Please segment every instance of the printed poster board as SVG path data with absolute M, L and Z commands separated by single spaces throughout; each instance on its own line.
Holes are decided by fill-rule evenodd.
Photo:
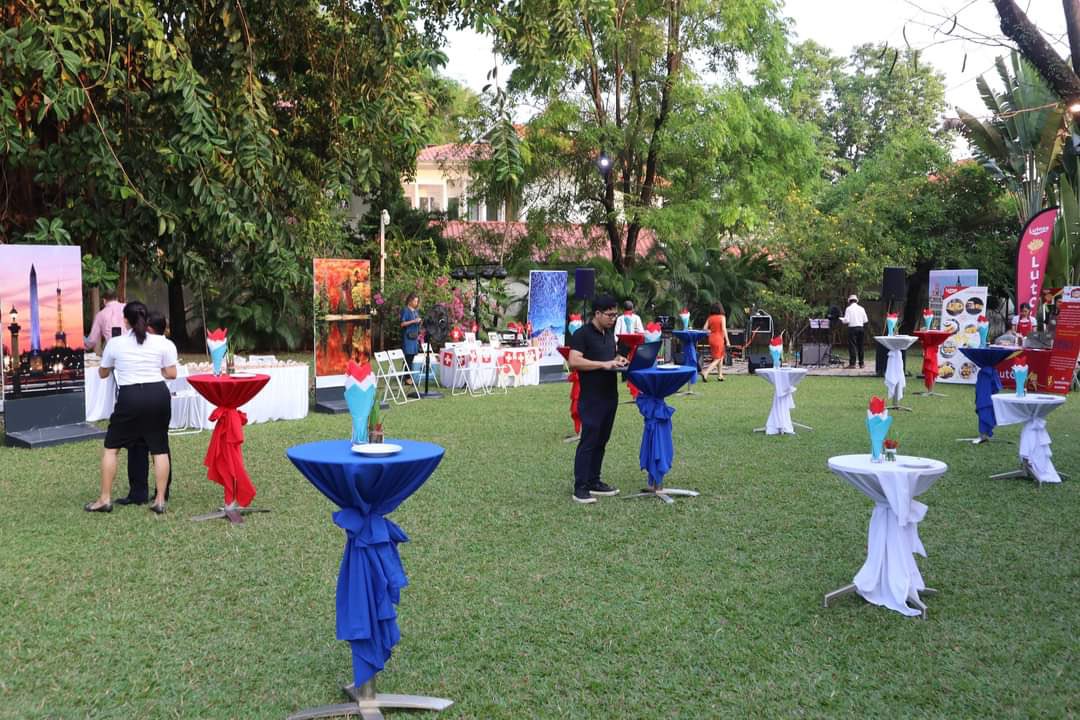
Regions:
M 557 365 L 561 367 L 564 361 L 557 348 L 565 344 L 565 339 L 567 308 L 567 283 L 568 279 L 566 271 L 542 271 L 532 270 L 530 274 L 528 304 L 528 320 L 532 329 L 530 342 L 540 348 L 539 365 Z
M 981 343 L 977 325 L 978 317 L 986 313 L 987 288 L 983 286 L 970 287 L 948 286 L 942 289 L 942 306 L 940 325 L 941 329 L 952 332 L 952 336 L 939 346 L 939 367 L 938 382 L 961 384 L 975 384 L 979 368 L 964 356 L 959 348 L 965 347 L 979 347 Z
M 370 332 L 371 308 L 370 261 L 360 259 L 335 259 L 315 258 L 314 263 L 314 282 L 315 388 L 344 387 L 348 361 L 367 362 L 371 354 L 371 336 Z

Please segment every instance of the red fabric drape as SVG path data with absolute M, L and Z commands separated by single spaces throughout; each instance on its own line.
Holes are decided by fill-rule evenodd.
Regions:
M 570 414 L 574 424 L 574 429 L 576 434 L 580 434 L 581 430 L 581 419 L 579 413 L 578 406 L 580 395 L 580 388 L 579 377 L 577 371 L 571 371 L 567 377 L 571 384 L 570 399 Z
M 942 330 L 929 330 L 927 331 L 917 331 L 913 333 L 920 341 L 923 347 L 923 366 L 924 384 L 927 390 L 932 392 L 939 371 L 938 352 L 939 348 L 953 333 Z
M 626 333 L 618 336 L 618 341 L 628 346 L 629 348 L 627 359 L 632 361 L 637 347 L 645 341 L 645 335 L 638 333 Z M 633 398 L 637 398 L 640 391 L 635 387 L 633 383 L 628 380 L 627 386 Z
M 257 493 L 243 464 L 242 446 L 244 439 L 243 426 L 247 421 L 247 416 L 236 408 L 250 401 L 271 379 L 266 374 L 247 378 L 225 376 L 199 375 L 188 377 L 188 383 L 211 403 L 217 406 L 209 418 L 215 425 L 204 461 L 209 479 L 223 486 L 226 505 L 235 501 L 245 508 L 250 504 Z

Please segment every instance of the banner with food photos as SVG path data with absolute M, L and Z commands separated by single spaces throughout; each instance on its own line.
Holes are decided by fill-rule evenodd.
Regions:
M 941 329 L 953 333 L 939 348 L 939 373 L 936 381 L 946 383 L 975 384 L 979 369 L 959 349 L 963 347 L 980 347 L 981 341 L 978 326 L 979 317 L 985 315 L 987 300 L 987 288 L 983 286 L 968 287 L 962 286 L 949 286 L 944 289 L 942 297 Z

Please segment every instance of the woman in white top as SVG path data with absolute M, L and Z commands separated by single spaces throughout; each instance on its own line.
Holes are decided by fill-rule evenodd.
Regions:
M 104 379 L 115 372 L 118 389 L 117 401 L 107 430 L 101 464 L 101 491 L 98 500 L 83 506 L 87 512 L 112 512 L 111 489 L 116 474 L 118 452 L 121 447 L 130 447 L 141 439 L 147 445 L 154 462 L 156 493 L 151 510 L 158 514 L 165 513 L 165 491 L 170 469 L 169 461 L 168 428 L 171 417 L 171 397 L 164 380 L 176 378 L 177 353 L 174 345 L 162 336 L 147 334 L 147 308 L 143 303 L 136 301 L 125 304 L 123 315 L 127 333 L 114 339 L 106 345 L 99 370 L 100 377 Z

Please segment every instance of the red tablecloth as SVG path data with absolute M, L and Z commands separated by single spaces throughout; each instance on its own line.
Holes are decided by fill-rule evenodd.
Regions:
M 237 408 L 251 400 L 270 380 L 269 375 L 256 375 L 249 377 L 218 376 L 203 374 L 187 377 L 188 383 L 201 395 L 217 407 L 210 416 L 210 420 L 215 421 L 215 426 L 204 461 L 210 480 L 223 486 L 226 505 L 236 502 L 243 507 L 249 506 L 255 495 L 256 491 L 244 466 L 241 447 L 244 440 L 242 427 L 247 421 L 246 415 Z
M 922 368 L 926 390 L 932 393 L 939 369 L 938 349 L 953 333 L 949 331 L 939 330 L 922 330 L 911 333 L 920 340 L 923 348 L 923 363 Z
M 645 335 L 640 333 L 625 333 L 617 336 L 617 341 L 627 346 L 629 349 L 627 360 L 633 359 L 634 354 L 639 345 L 645 342 Z M 638 397 L 639 391 L 631 381 L 627 380 L 627 386 L 634 398 Z
M 580 394 L 580 386 L 578 372 L 571 370 L 568 375 L 568 380 L 571 384 L 570 399 L 570 413 L 574 426 L 575 433 L 580 435 L 581 429 L 581 420 L 578 409 L 578 405 Z M 569 346 L 561 346 L 556 349 L 564 358 L 568 362 L 570 350 Z

